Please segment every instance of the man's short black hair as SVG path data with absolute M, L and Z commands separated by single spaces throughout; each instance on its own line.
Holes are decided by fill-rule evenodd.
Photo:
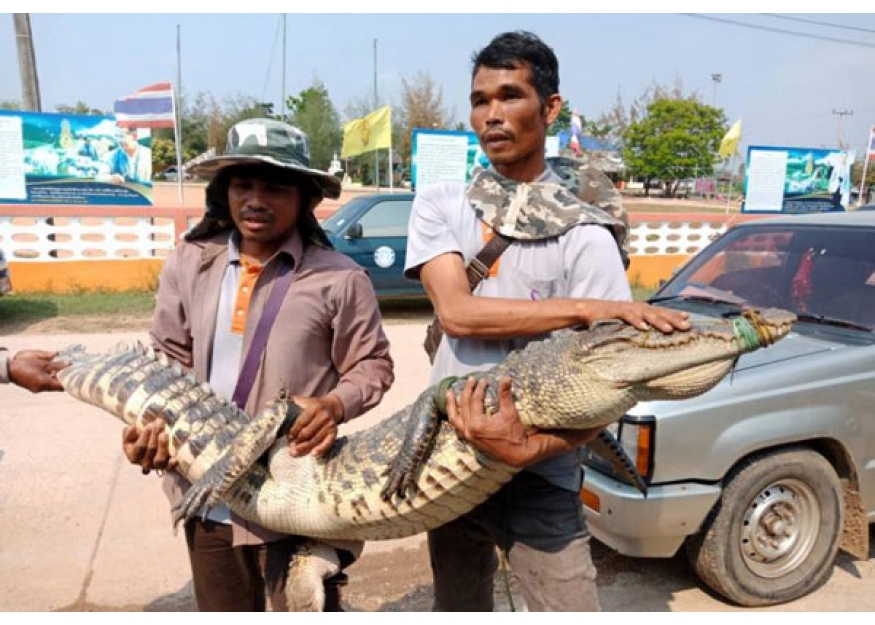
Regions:
M 473 55 L 472 81 L 480 67 L 495 69 L 513 69 L 523 65 L 529 68 L 532 82 L 543 104 L 549 97 L 559 92 L 559 83 L 558 60 L 553 50 L 536 35 L 527 31 L 514 31 L 499 34 L 485 47 Z

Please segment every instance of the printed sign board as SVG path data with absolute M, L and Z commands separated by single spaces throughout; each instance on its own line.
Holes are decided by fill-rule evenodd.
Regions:
M 99 116 L 9 111 L 0 111 L 0 204 L 45 204 L 152 205 L 152 169 L 151 136 L 149 129 L 119 129 L 113 116 Z
M 412 135 L 411 170 L 411 182 L 414 190 L 437 182 L 454 181 L 467 183 L 471 178 L 472 172 L 476 166 L 487 167 L 491 164 L 480 146 L 476 133 L 469 131 L 458 131 L 414 129 Z M 545 157 L 555 157 L 560 155 L 560 136 L 547 136 L 545 144 Z
M 459 182 L 468 182 L 475 165 L 488 166 L 488 160 L 480 147 L 476 134 L 468 131 L 458 131 L 414 129 L 412 135 L 411 172 L 411 180 L 413 189 L 420 189 L 433 183 L 450 181 Z
M 749 146 L 747 155 L 742 212 L 763 213 L 799 213 L 841 211 L 847 210 L 850 199 L 851 183 L 850 174 L 855 155 L 854 151 L 809 148 L 760 146 Z

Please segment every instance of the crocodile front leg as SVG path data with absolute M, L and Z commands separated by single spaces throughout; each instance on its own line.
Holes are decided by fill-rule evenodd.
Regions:
M 278 401 L 260 413 L 244 426 L 231 443 L 201 478 L 191 486 L 180 503 L 173 508 L 172 513 L 173 524 L 176 528 L 180 521 L 189 522 L 202 508 L 204 517 L 210 508 L 214 507 L 241 476 L 271 448 L 280 434 L 287 431 L 301 412 L 301 408 L 295 403 L 288 401 Z
M 435 439 L 440 429 L 441 412 L 436 402 L 437 396 L 443 386 L 431 387 L 419 396 L 412 406 L 404 440 L 397 456 L 388 465 L 386 482 L 380 494 L 382 500 L 387 501 L 394 495 L 402 499 L 412 499 L 415 494 L 414 490 L 417 476 L 429 455 Z

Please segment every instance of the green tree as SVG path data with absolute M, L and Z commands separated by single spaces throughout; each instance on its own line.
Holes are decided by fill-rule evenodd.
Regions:
M 851 167 L 851 177 L 852 185 L 861 187 L 864 170 L 864 162 L 855 163 L 854 162 Z M 866 178 L 864 185 L 865 185 L 865 189 L 872 189 L 875 185 L 875 163 L 869 163 L 868 167 L 865 168 Z M 868 201 L 865 196 L 862 200 Z
M 338 114 L 323 83 L 315 78 L 313 85 L 302 91 L 296 96 L 287 96 L 287 106 L 289 110 L 289 121 L 308 135 L 310 142 L 310 162 L 312 167 L 327 171 L 335 153 L 340 153 L 342 134 Z
M 658 99 L 649 104 L 642 119 L 628 126 L 623 136 L 624 143 L 623 157 L 633 173 L 644 178 L 645 193 L 649 195 L 650 184 L 656 179 L 666 182 L 668 196 L 673 198 L 681 179 L 712 174 L 717 159 L 716 153 L 727 128 L 726 120 L 722 110 L 700 103 L 693 98 L 685 99 Z
M 57 113 L 83 115 L 100 115 L 98 116 L 110 115 L 111 113 L 100 110 L 101 109 L 94 108 L 80 100 L 75 105 L 57 104 L 56 109 Z
M 698 93 L 685 94 L 682 79 L 676 78 L 673 85 L 661 85 L 654 81 L 638 97 L 634 98 L 627 107 L 619 90 L 615 102 L 607 112 L 601 114 L 593 124 L 600 134 L 590 132 L 594 135 L 608 140 L 615 145 L 622 146 L 625 134 L 629 126 L 640 122 L 646 114 L 650 104 L 658 100 L 665 99 L 681 100 L 688 99 L 702 103 L 702 99 Z
M 19 101 L 9 100 L 0 101 L 0 110 L 11 110 L 15 111 L 17 110 L 21 110 L 21 104 Z
M 563 130 L 569 130 L 571 127 L 572 112 L 569 101 L 563 99 L 559 114 L 554 122 L 548 129 L 548 135 L 556 135 Z
M 157 173 L 171 165 L 176 165 L 177 162 L 175 144 L 175 140 L 162 137 L 153 137 L 151 144 L 153 172 Z

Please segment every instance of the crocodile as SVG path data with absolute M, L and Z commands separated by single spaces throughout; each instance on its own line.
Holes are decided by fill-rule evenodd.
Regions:
M 193 485 L 173 512 L 175 522 L 190 518 L 222 500 L 239 516 L 275 531 L 320 539 L 362 541 L 401 538 L 435 528 L 471 510 L 509 481 L 518 470 L 487 457 L 463 441 L 440 414 L 437 386 L 425 390 L 412 404 L 370 428 L 339 438 L 322 458 L 290 456 L 283 435 L 301 409 L 283 396 L 252 418 L 163 355 L 141 345 L 124 346 L 108 354 L 90 354 L 81 348 L 66 350 L 61 357 L 71 364 L 56 374 L 68 393 L 142 429 L 159 416 L 167 423 L 170 445 L 181 474 Z M 732 319 L 693 318 L 690 330 L 668 334 L 638 329 L 619 322 L 602 322 L 587 330 L 565 330 L 510 354 L 503 363 L 476 375 L 490 381 L 486 399 L 487 410 L 496 410 L 498 379 L 510 377 L 516 406 L 523 424 L 542 429 L 600 428 L 617 420 L 639 400 L 691 398 L 712 388 L 732 369 L 739 355 L 773 343 L 788 334 L 795 317 L 784 310 L 749 310 Z M 444 385 L 459 395 L 465 382 L 461 379 Z

